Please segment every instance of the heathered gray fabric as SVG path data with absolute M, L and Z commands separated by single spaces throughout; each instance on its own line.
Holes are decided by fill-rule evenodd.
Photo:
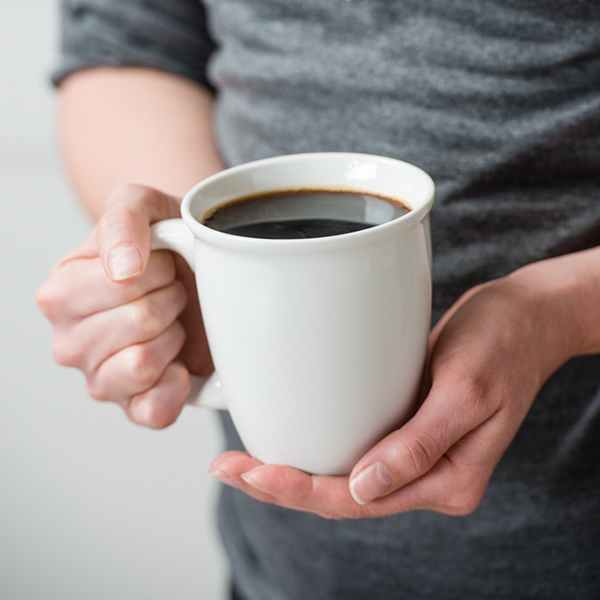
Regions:
M 432 175 L 439 191 L 431 220 L 434 246 L 434 319 L 438 319 L 459 295 L 474 284 L 507 274 L 525 263 L 600 245 L 600 2 L 596 0 L 373 0 L 206 0 L 207 34 L 202 10 L 191 0 L 68 0 L 64 3 L 65 47 L 56 82 L 73 70 L 101 64 L 140 64 L 172 71 L 212 85 L 218 94 L 216 124 L 220 149 L 229 165 L 291 152 L 338 150 L 367 152 L 397 157 L 419 165 Z M 480 509 L 467 517 L 449 517 L 431 512 L 415 512 L 374 520 L 333 522 L 257 502 L 229 488 L 223 492 L 219 519 L 238 588 L 248 600 L 363 600 L 600 599 L 600 356 L 573 359 L 547 382 L 494 475 Z M 229 446 L 240 445 L 227 417 L 223 417 Z
M 206 63 L 215 46 L 205 28 L 205 14 L 198 0 L 126 0 L 121 2 L 113 0 L 62 0 L 61 5 L 62 39 L 60 63 L 53 74 L 53 81 L 58 84 L 67 75 L 82 69 L 101 66 L 140 66 L 156 68 L 178 74 L 210 87 L 205 71 Z

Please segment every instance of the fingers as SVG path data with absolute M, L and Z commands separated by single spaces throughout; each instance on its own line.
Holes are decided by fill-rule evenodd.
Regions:
M 107 202 L 107 210 L 97 226 L 97 242 L 102 264 L 109 278 L 114 281 L 122 282 L 131 280 L 140 276 L 146 268 L 150 252 L 151 238 L 149 225 L 159 220 L 179 216 L 179 200 L 151 188 L 127 184 L 120 186 L 112 193 Z
M 446 382 L 447 386 L 434 388 L 416 416 L 400 429 L 387 436 L 361 459 L 349 477 L 313 476 L 291 468 L 278 465 L 263 465 L 245 454 L 227 453 L 215 460 L 211 468 L 214 476 L 259 500 L 298 510 L 316 513 L 326 518 L 360 518 L 381 516 L 409 510 L 428 509 L 450 514 L 464 514 L 475 509 L 482 497 L 492 471 L 506 446 L 502 444 L 504 427 L 501 417 L 489 414 L 485 402 L 481 402 L 482 391 L 475 386 L 470 390 L 463 384 Z M 489 444 L 498 446 L 494 452 L 489 451 Z
M 228 452 L 213 462 L 214 475 L 229 485 L 234 485 L 258 500 L 317 514 L 327 518 L 360 518 L 381 516 L 412 510 L 432 510 L 451 515 L 466 514 L 475 510 L 481 501 L 494 468 L 509 444 L 516 426 L 502 409 L 494 409 L 492 403 L 486 400 L 486 389 L 458 374 L 453 377 L 447 374 L 442 383 L 437 382 L 426 401 L 412 420 L 385 438 L 361 459 L 349 477 L 313 476 L 281 465 L 261 465 L 246 455 Z
M 490 477 L 512 438 L 506 439 L 504 434 L 506 426 L 502 413 L 498 413 L 465 436 L 445 453 L 426 474 L 393 492 L 366 505 L 380 514 L 389 514 L 414 510 L 431 510 L 450 515 L 465 515 L 475 511 L 483 499 Z
M 168 286 L 147 294 L 136 300 L 109 310 L 98 312 L 83 320 L 55 336 L 53 347 L 53 353 L 56 361 L 61 365 L 78 367 L 88 374 L 95 370 L 110 356 L 128 346 L 149 341 L 157 337 L 173 323 L 185 306 L 187 297 L 183 284 L 176 280 Z
M 431 510 L 450 515 L 465 515 L 474 511 L 479 505 L 484 495 L 491 474 L 506 449 L 507 443 L 503 435 L 506 424 L 499 415 L 485 421 L 455 444 L 423 475 L 379 498 L 366 503 L 358 503 L 352 493 L 348 477 L 313 476 L 301 471 L 280 465 L 264 465 L 245 453 L 229 452 L 217 457 L 211 466 L 211 474 L 224 483 L 237 488 L 258 500 L 301 511 L 314 513 L 329 519 L 356 518 L 371 518 L 415 510 Z M 490 440 L 495 441 L 493 451 L 489 451 Z
M 315 476 L 283 465 L 265 465 L 250 457 L 247 453 L 231 451 L 216 458 L 211 465 L 210 474 L 225 484 L 239 489 L 248 495 L 260 501 L 296 510 L 313 513 L 328 519 L 365 518 L 380 516 L 397 512 L 396 507 L 382 504 L 386 499 L 363 506 L 356 503 L 349 492 L 348 477 L 338 476 Z
M 428 473 L 448 451 L 456 443 L 478 427 L 491 416 L 490 407 L 485 400 L 485 393 L 474 382 L 458 377 L 453 383 L 446 379 L 438 380 L 415 416 L 400 429 L 391 433 L 366 454 L 353 469 L 350 479 L 350 490 L 357 503 L 364 504 L 391 493 Z
M 152 253 L 145 272 L 139 279 L 126 283 L 115 283 L 107 278 L 100 260 L 97 256 L 64 262 L 61 268 L 56 270 L 40 289 L 37 295 L 37 301 L 43 313 L 55 322 L 62 322 L 80 319 L 101 311 L 131 302 L 154 290 L 167 286 L 175 279 L 175 267 L 172 255 L 165 250 Z
M 134 185 L 124 185 L 116 189 L 107 201 L 106 212 L 92 234 L 74 251 L 60 261 L 37 294 L 38 305 L 54 326 L 53 354 L 59 364 L 76 367 L 84 372 L 93 398 L 118 402 L 132 421 L 152 427 L 163 427 L 173 422 L 183 406 L 190 387 L 188 370 L 177 361 L 185 354 L 193 358 L 198 371 L 210 370 L 210 358 L 204 336 L 196 334 L 193 347 L 188 347 L 183 325 L 177 320 L 185 309 L 188 297 L 185 287 L 193 288 L 193 277 L 181 278 L 174 257 L 167 251 L 150 253 L 150 225 L 159 220 L 179 216 L 179 200 L 150 188 Z M 200 318 L 197 302 L 185 316 L 192 329 Z
M 336 519 L 362 516 L 369 512 L 368 508 L 363 509 L 354 502 L 348 490 L 348 477 L 320 476 L 312 476 L 302 471 L 280 465 L 264 465 L 251 457 L 246 453 L 231 451 L 216 458 L 211 465 L 210 474 L 224 483 L 240 489 L 257 500 L 307 512 L 312 512 L 328 518 Z
M 147 391 L 132 398 L 125 407 L 125 411 L 130 420 L 137 424 L 156 429 L 161 429 L 170 425 L 176 420 L 184 405 L 191 388 L 189 374 L 184 365 L 178 362 L 172 362 L 167 367 L 157 383 Z
M 519 290 L 512 290 L 506 279 L 482 287 L 465 296 L 432 336 L 435 346 L 428 359 L 432 388 L 412 419 L 382 440 L 359 461 L 348 478 L 313 476 L 283 466 L 258 464 L 239 454 L 227 454 L 214 461 L 218 477 L 259 500 L 314 513 L 330 518 L 351 518 L 381 516 L 412 510 L 432 510 L 451 515 L 463 515 L 474 511 L 481 501 L 493 471 L 516 434 L 543 380 L 536 362 L 539 352 L 532 352 L 523 331 L 535 318 L 536 304 L 519 305 Z
M 129 346 L 111 356 L 99 366 L 97 370 L 88 377 L 88 391 L 90 396 L 98 400 L 118 402 L 121 406 L 126 407 L 129 399 L 146 391 L 156 384 L 169 364 L 176 359 L 185 341 L 185 331 L 179 321 L 175 322 L 157 337 L 147 342 Z

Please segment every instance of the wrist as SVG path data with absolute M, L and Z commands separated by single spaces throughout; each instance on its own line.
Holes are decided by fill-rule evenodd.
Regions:
M 600 352 L 600 249 L 594 249 L 589 251 L 581 252 L 533 263 L 514 272 L 505 279 L 519 288 L 528 308 L 528 318 L 533 324 L 537 338 L 544 347 L 544 354 L 551 355 L 556 368 L 574 356 L 596 353 Z

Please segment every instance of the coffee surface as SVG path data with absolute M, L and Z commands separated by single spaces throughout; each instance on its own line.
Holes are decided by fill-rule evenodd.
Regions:
M 369 224 L 331 219 L 295 219 L 284 221 L 268 221 L 232 227 L 223 231 L 227 233 L 241 236 L 268 239 L 298 239 L 333 236 L 365 229 L 374 226 Z
M 349 191 L 311 190 L 286 190 L 267 194 L 238 199 L 219 206 L 203 220 L 204 224 L 212 229 L 239 236 L 267 239 L 301 239 L 334 236 L 358 231 L 388 222 L 406 214 L 410 210 L 398 201 L 373 195 Z

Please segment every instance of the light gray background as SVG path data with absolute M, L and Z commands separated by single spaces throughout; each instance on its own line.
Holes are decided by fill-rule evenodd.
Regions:
M 88 399 L 82 374 L 55 365 L 51 356 L 52 329 L 35 305 L 34 294 L 56 261 L 80 242 L 90 229 L 90 222 L 76 203 L 60 164 L 55 133 L 56 97 L 47 80 L 56 50 L 56 3 L 52 0 L 0 0 L 0 241 L 2 252 L 0 264 L 0 369 L 0 599 L 5 600 L 120 600 L 186 599 L 218 600 L 225 597 L 226 567 L 216 533 L 214 510 L 216 484 L 206 472 L 221 443 L 216 416 L 201 409 L 187 408 L 175 425 L 161 433 L 132 425 L 117 407 Z

